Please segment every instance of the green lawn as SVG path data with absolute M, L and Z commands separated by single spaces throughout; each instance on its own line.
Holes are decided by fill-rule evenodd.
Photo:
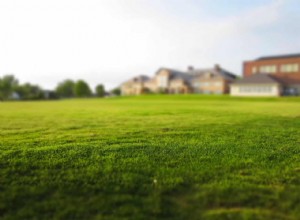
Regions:
M 40 102 L 0 102 L 0 219 L 173 219 L 291 219 L 300 220 L 300 98 L 232 98 L 224 96 L 203 96 L 197 95 L 167 96 L 151 96 L 99 99 L 71 100 Z

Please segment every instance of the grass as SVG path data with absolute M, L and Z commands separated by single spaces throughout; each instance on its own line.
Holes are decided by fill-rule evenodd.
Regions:
M 280 219 L 295 220 L 300 218 L 300 98 L 234 98 L 223 96 L 199 96 L 195 95 L 177 96 L 152 95 L 148 96 L 105 99 L 68 100 L 43 102 L 14 102 L 0 103 L 0 219 L 7 219 L 239 219 Z

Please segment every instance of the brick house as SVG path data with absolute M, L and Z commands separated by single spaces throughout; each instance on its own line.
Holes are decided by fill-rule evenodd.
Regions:
M 252 61 L 245 61 L 243 65 L 243 75 L 245 79 L 251 77 L 243 82 L 243 87 L 245 87 L 247 82 L 251 83 L 252 87 L 257 89 L 257 91 L 264 91 L 263 89 L 259 89 L 259 87 L 264 87 L 264 85 L 258 83 L 257 79 L 262 78 L 262 77 L 255 78 L 254 75 L 258 75 L 262 74 L 271 76 L 267 78 L 274 80 L 280 84 L 281 89 L 280 93 L 275 92 L 271 89 L 267 95 L 277 96 L 282 95 L 300 95 L 300 54 L 289 54 L 291 55 L 272 56 L 262 57 Z M 234 93 L 231 95 L 246 95 L 247 92 L 242 89 L 238 89 L 240 82 L 236 82 L 231 85 L 234 87 Z M 257 84 L 253 84 L 252 80 L 254 77 Z M 256 91 L 254 89 L 250 89 L 248 91 Z M 241 94 L 237 93 L 241 90 Z M 247 95 L 251 95 L 251 92 Z
M 154 77 L 150 78 L 145 76 L 139 76 L 132 79 L 122 84 L 121 85 L 121 89 L 122 95 L 138 95 L 146 92 L 161 93 L 159 92 L 174 94 L 198 93 L 213 94 L 222 94 L 229 93 L 229 83 L 233 82 L 237 76 L 221 68 L 221 67 L 217 65 L 213 68 L 203 69 L 194 69 L 193 67 L 189 67 L 187 71 L 184 72 L 167 68 L 161 68 L 155 73 Z

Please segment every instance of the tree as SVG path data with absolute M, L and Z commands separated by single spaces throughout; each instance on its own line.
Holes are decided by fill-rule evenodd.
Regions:
M 82 80 L 78 80 L 75 84 L 74 89 L 74 93 L 76 97 L 90 97 L 92 94 L 91 90 L 89 86 L 86 82 Z
M 96 95 L 99 97 L 104 97 L 105 93 L 105 90 L 103 85 L 101 84 L 100 84 L 96 86 Z
M 49 90 L 45 90 L 44 93 L 45 99 L 53 100 L 54 99 L 58 99 L 58 96 L 56 92 L 54 91 Z
M 57 97 L 64 98 L 71 98 L 75 96 L 74 92 L 75 82 L 69 79 L 68 79 L 58 84 L 58 86 L 56 88 L 56 94 L 59 96 Z
M 21 99 L 26 100 L 33 100 L 44 99 L 45 97 L 43 90 L 38 86 L 37 85 L 33 85 L 29 83 L 25 83 L 25 84 L 17 86 L 15 90 L 19 95 Z
M 18 80 L 12 75 L 6 75 L 1 79 L 0 77 L 0 99 L 5 100 L 10 98 L 15 90 L 15 89 L 18 85 Z
M 121 91 L 120 88 L 116 88 L 112 90 L 111 93 L 116 96 L 120 96 L 121 95 Z

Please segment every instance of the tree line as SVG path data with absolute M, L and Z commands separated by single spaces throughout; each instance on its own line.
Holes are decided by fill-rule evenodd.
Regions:
M 107 95 L 112 95 L 116 96 L 121 94 L 119 88 L 113 89 L 110 93 L 106 92 L 103 84 L 98 84 L 95 88 L 95 93 L 93 93 L 88 83 L 83 80 L 79 80 L 75 81 L 70 79 L 67 79 L 59 83 L 53 91 L 47 90 L 42 89 L 39 85 L 35 85 L 28 83 L 20 84 L 18 79 L 13 75 L 6 75 L 0 78 L 0 100 L 35 100 L 50 99 L 73 98 L 78 98 L 99 97 L 103 97 Z

